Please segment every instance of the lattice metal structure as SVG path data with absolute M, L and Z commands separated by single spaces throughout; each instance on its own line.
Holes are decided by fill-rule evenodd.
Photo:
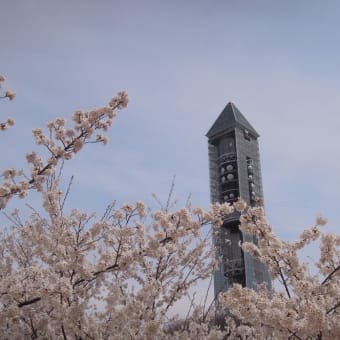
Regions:
M 258 140 L 259 135 L 248 121 L 233 103 L 228 103 L 207 134 L 208 141 L 211 203 L 226 202 L 233 204 L 240 196 L 250 206 L 255 205 L 258 198 L 263 198 L 261 171 Z M 226 217 L 222 228 L 217 230 L 214 235 L 214 241 L 217 251 L 216 256 L 219 260 L 219 266 L 214 275 L 214 282 L 215 296 L 221 291 L 225 291 L 235 283 L 255 289 L 258 283 L 266 282 L 270 290 L 271 283 L 267 268 L 260 262 L 242 251 L 238 244 L 243 241 L 255 242 L 254 235 L 247 233 L 242 233 L 239 229 L 239 214 L 235 213 L 233 215 Z

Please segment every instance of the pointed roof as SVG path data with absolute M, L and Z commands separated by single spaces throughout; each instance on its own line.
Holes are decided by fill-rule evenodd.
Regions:
M 229 102 L 224 109 L 210 129 L 206 135 L 210 139 L 218 135 L 226 130 L 229 130 L 236 127 L 240 127 L 245 129 L 249 131 L 253 135 L 257 138 L 260 135 L 256 131 L 244 116 L 235 105 L 231 102 Z

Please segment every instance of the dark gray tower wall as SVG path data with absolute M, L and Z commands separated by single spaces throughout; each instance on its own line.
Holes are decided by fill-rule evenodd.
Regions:
M 240 197 L 250 206 L 255 205 L 258 198 L 263 198 L 259 148 L 257 139 L 259 135 L 233 103 L 228 103 L 207 134 L 208 140 L 210 187 L 211 203 L 221 202 L 227 202 L 231 204 Z M 214 276 L 215 295 L 228 289 L 234 283 L 239 283 L 253 289 L 258 283 L 266 282 L 270 288 L 270 280 L 268 272 L 262 263 L 248 255 L 243 253 L 238 244 L 243 241 L 254 242 L 253 235 L 242 233 L 239 229 L 239 216 L 236 212 L 234 215 L 226 217 L 223 227 L 217 230 L 214 235 L 214 243 L 217 250 L 216 256 L 221 259 L 219 267 Z
M 240 197 L 247 202 L 248 205 L 254 205 L 257 198 L 263 198 L 262 180 L 260 162 L 259 147 L 257 139 L 253 136 L 249 135 L 249 139 L 245 139 L 244 132 L 239 128 L 235 129 L 238 160 L 239 181 L 240 191 Z M 252 176 L 252 178 L 248 177 Z

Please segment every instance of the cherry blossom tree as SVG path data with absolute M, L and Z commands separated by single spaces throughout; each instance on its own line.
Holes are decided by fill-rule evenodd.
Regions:
M 243 232 L 255 234 L 259 244 L 247 243 L 242 244 L 243 250 L 258 258 L 268 266 L 272 279 L 280 283 L 282 287 L 269 292 L 265 287 L 261 287 L 256 291 L 236 285 L 220 297 L 222 304 L 228 307 L 232 314 L 243 326 L 244 335 L 258 339 L 338 339 L 340 335 L 340 236 L 322 232 L 321 228 L 328 222 L 320 216 L 316 220 L 315 226 L 302 232 L 298 240 L 294 242 L 286 242 L 279 239 L 273 232 L 265 217 L 263 207 L 245 209 L 241 218 L 240 228 Z M 318 261 L 312 264 L 316 271 L 315 275 L 310 273 L 311 268 L 299 259 L 299 252 L 315 240 L 320 242 L 320 257 Z
M 93 213 L 82 213 L 73 208 L 67 215 L 64 208 L 68 190 L 64 194 L 60 187 L 60 167 L 90 143 L 108 143 L 105 133 L 110 127 L 117 111 L 126 107 L 128 100 L 127 93 L 123 91 L 109 101 L 107 106 L 87 111 L 76 111 L 72 117 L 73 126 L 67 128 L 66 119 L 58 118 L 47 124 L 46 132 L 38 127 L 32 131 L 37 145 L 47 149 L 49 157 L 43 158 L 36 150 L 27 154 L 26 160 L 30 166 L 30 172 L 26 173 L 20 169 L 7 168 L 2 171 L 3 181 L 0 185 L 0 209 L 4 210 L 9 201 L 16 198 L 27 199 L 28 191 L 33 190 L 41 194 L 41 208 L 33 208 L 33 214 L 23 222 L 18 209 L 6 214 L 11 225 L 2 229 L 0 248 L 0 307 L 1 311 L 0 332 L 5 338 L 33 338 L 120 339 L 124 337 L 146 339 L 164 337 L 170 334 L 167 313 L 170 307 L 187 293 L 188 289 L 199 280 L 209 277 L 214 266 L 213 251 L 209 245 L 209 236 L 202 234 L 201 229 L 204 225 L 222 223 L 222 217 L 234 209 L 227 205 L 215 205 L 209 213 L 199 209 L 184 208 L 174 212 L 163 209 L 152 212 L 140 201 L 118 207 L 113 203 L 108 206 L 103 216 L 97 216 Z M 194 322 L 190 325 L 191 333 L 208 334 L 208 328 L 194 327 Z M 6 93 L 3 97 L 13 99 L 13 95 Z
M 141 201 L 131 204 L 110 204 L 102 216 L 81 212 L 75 208 L 65 211 L 69 189 L 62 190 L 60 168 L 91 143 L 107 143 L 106 131 L 110 128 L 117 112 L 128 105 L 128 95 L 123 90 L 110 100 L 107 106 L 87 111 L 76 111 L 72 117 L 72 125 L 68 126 L 65 119 L 58 118 L 48 123 L 45 130 L 38 128 L 32 131 L 37 145 L 47 150 L 48 156 L 44 158 L 36 150 L 25 155 L 30 168 L 28 173 L 20 169 L 7 168 L 2 171 L 3 180 L 0 184 L 0 208 L 3 212 L 10 200 L 21 199 L 27 200 L 28 191 L 37 191 L 41 196 L 41 207 L 32 207 L 32 215 L 23 221 L 18 209 L 5 213 L 9 221 L 9 226 L 2 226 L 0 246 L 0 333 L 2 338 L 11 339 L 221 339 L 334 339 L 340 334 L 339 323 L 340 289 L 339 285 L 340 237 L 322 233 L 320 229 L 326 221 L 318 217 L 316 226 L 303 232 L 297 242 L 285 242 L 276 237 L 266 220 L 261 206 L 247 208 L 242 200 L 229 204 L 213 204 L 208 211 L 199 208 L 187 207 L 174 211 L 165 207 L 153 212 Z M 257 244 L 242 243 L 243 250 L 258 258 L 267 265 L 273 278 L 282 284 L 283 289 L 268 291 L 263 286 L 254 291 L 237 285 L 218 297 L 219 309 L 215 311 L 215 302 L 199 304 L 192 300 L 188 305 L 187 318 L 169 317 L 169 309 L 200 281 L 210 278 L 216 265 L 210 233 L 223 226 L 223 218 L 236 211 L 242 212 L 240 227 L 242 231 L 256 235 Z M 315 266 L 319 271 L 316 275 L 309 274 L 307 266 L 299 260 L 298 252 L 311 242 L 320 240 L 321 257 Z M 225 309 L 222 323 L 216 321 L 216 313 Z M 7 90 L 1 98 L 14 99 L 14 92 Z M 10 126 L 12 121 L 8 120 L 0 126 Z M 201 232 L 205 226 L 208 232 Z M 0 85 L 4 78 L 0 75 Z

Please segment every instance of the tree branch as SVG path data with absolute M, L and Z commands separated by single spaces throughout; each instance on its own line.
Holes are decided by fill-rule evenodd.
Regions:
M 35 303 L 41 300 L 41 297 L 36 297 L 34 298 L 29 300 L 23 301 L 25 302 L 18 303 L 18 305 L 17 305 L 19 308 Z
M 339 270 L 340 270 L 340 265 L 334 269 L 323 281 L 321 284 L 323 285 L 324 284 L 329 280 L 330 280 L 333 275 Z

